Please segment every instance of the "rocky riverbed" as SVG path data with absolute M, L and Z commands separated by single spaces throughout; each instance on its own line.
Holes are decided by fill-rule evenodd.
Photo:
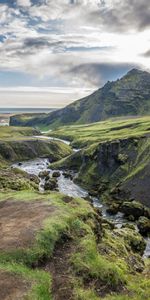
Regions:
M 64 171 L 54 170 L 50 169 L 50 163 L 48 159 L 39 158 L 33 160 L 22 162 L 17 163 L 12 165 L 14 168 L 18 168 L 30 174 L 35 175 L 39 178 L 40 183 L 39 184 L 39 192 L 43 193 L 47 190 L 57 190 L 61 193 L 66 195 L 70 197 L 75 197 L 84 198 L 90 201 L 93 205 L 95 207 L 101 210 L 103 217 L 107 218 L 108 220 L 112 222 L 119 228 L 124 224 L 128 223 L 135 224 L 125 218 L 123 213 L 120 212 L 116 214 L 109 214 L 107 211 L 108 207 L 102 203 L 100 199 L 96 197 L 89 196 L 89 192 L 81 187 L 77 184 L 73 182 L 73 178 L 76 174 L 70 174 Z M 144 257 L 150 257 L 150 238 L 146 238 L 147 245 L 144 253 Z M 48 183 L 57 183 L 50 186 L 49 187 Z

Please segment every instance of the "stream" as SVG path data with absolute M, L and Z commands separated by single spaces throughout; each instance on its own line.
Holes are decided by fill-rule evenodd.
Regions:
M 63 172 L 59 170 L 60 174 L 60 177 L 57 178 L 58 185 L 58 189 L 60 193 L 70 196 L 70 197 L 89 198 L 89 194 L 88 191 L 76 184 L 70 178 L 66 178 L 63 174 Z M 49 170 L 51 176 L 53 172 L 58 171 L 58 170 L 52 170 L 49 168 L 50 164 L 49 160 L 45 158 L 40 158 L 32 160 L 13 164 L 13 168 L 18 168 L 30 174 L 38 176 L 41 171 Z M 107 213 L 107 206 L 102 203 L 101 200 L 96 197 L 90 197 L 91 201 L 93 204 L 93 206 L 101 209 L 103 217 L 107 218 L 109 220 L 114 222 L 116 226 L 116 227 L 120 228 L 124 224 L 129 223 L 129 221 L 125 218 L 123 214 L 119 212 L 115 215 L 111 215 Z M 144 253 L 144 257 L 149 257 L 150 255 L 150 237 L 146 239 L 147 245 Z M 69 145 L 70 143 L 71 142 L 60 139 L 51 137 L 41 136 L 37 136 L 36 138 L 46 139 L 51 140 L 58 140 L 63 142 Z M 44 194 L 44 187 L 45 179 L 38 178 L 40 179 L 39 187 L 39 191 Z M 74 149 L 75 153 L 81 149 Z

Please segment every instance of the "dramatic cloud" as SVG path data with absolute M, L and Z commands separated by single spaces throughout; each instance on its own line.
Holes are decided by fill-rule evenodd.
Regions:
M 146 51 L 143 55 L 143 56 L 148 57 L 150 57 L 150 50 Z
M 97 88 L 108 80 L 113 80 L 121 76 L 127 71 L 135 66 L 141 68 L 150 69 L 149 52 L 150 47 L 149 43 L 150 29 L 150 9 L 149 0 L 127 0 L 125 1 L 117 0 L 12 0 L 6 1 L 0 0 L 0 79 L 1 77 L 0 86 L 9 85 L 12 78 L 12 85 L 30 85 L 51 86 Z
M 71 70 L 70 69 L 70 74 L 74 75 L 77 78 L 82 78 L 83 82 L 87 81 L 89 85 L 98 86 L 102 86 L 105 82 L 110 81 L 117 80 L 115 79 L 119 78 L 128 71 L 132 68 L 138 67 L 135 65 L 122 64 L 106 63 L 100 63 L 94 64 L 90 63 L 92 64 L 86 64 L 75 67 Z

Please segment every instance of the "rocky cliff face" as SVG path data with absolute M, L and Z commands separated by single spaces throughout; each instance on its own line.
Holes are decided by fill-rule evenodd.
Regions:
M 15 161 L 33 159 L 39 157 L 49 157 L 51 161 L 56 161 L 72 153 L 72 151 L 70 147 L 61 142 L 55 141 L 46 141 L 38 139 L 29 139 L 25 140 L 4 141 L 0 141 L 0 161 L 14 162 Z
M 89 191 L 101 195 L 109 195 L 108 199 L 117 200 L 125 200 L 134 199 L 140 201 L 145 205 L 150 206 L 149 197 L 149 187 L 150 165 L 150 159 L 149 155 L 150 151 L 150 138 L 147 136 L 144 137 L 136 138 L 130 138 L 101 143 L 94 145 L 71 156 L 60 164 L 60 168 L 66 168 L 73 169 L 78 172 L 78 176 L 74 179 L 83 186 L 89 189 Z
M 41 126 L 48 126 L 54 128 L 62 125 L 71 124 L 82 124 L 95 122 L 99 121 L 104 120 L 111 117 L 122 116 L 145 115 L 150 114 L 150 73 L 134 69 L 129 72 L 122 78 L 114 82 L 109 82 L 102 88 L 98 90 L 91 95 L 75 102 L 62 109 L 53 112 L 45 116 L 37 118 L 32 118 L 30 119 L 25 117 L 23 119 L 18 116 L 11 117 L 10 122 L 11 125 Z

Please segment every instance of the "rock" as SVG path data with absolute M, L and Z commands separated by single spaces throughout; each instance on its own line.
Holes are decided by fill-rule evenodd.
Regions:
M 137 224 L 139 231 L 141 234 L 147 236 L 149 233 L 150 235 L 150 220 L 147 218 L 143 216 L 144 217 L 140 217 Z
M 144 207 L 144 216 L 149 219 L 150 219 L 150 208 L 146 207 Z
M 109 185 L 105 183 L 101 183 L 101 184 L 98 189 L 99 193 L 102 193 L 107 190 L 108 186 Z
M 128 159 L 128 155 L 119 153 L 117 159 L 116 157 L 116 161 L 120 163 L 121 164 L 125 164 L 126 163 Z
M 102 209 L 98 207 L 95 207 L 94 209 L 96 213 L 100 216 L 102 216 Z
M 127 215 L 127 219 L 132 222 L 136 221 L 135 220 L 135 217 L 133 215 L 129 215 L 128 217 Z
M 143 216 L 144 212 L 144 208 L 142 204 L 138 202 L 134 201 L 132 202 L 124 202 L 121 207 L 121 211 L 126 215 L 124 216 L 132 216 L 136 219 L 137 219 L 141 216 Z
M 48 176 L 50 172 L 51 171 L 45 170 L 43 171 L 41 171 L 38 176 L 41 178 L 44 178 Z
M 19 161 L 18 166 L 22 166 L 22 163 L 20 162 Z
M 49 180 L 45 182 L 44 187 L 45 191 L 52 190 L 52 191 L 57 190 L 58 186 L 57 181 L 55 178 L 50 178 Z
M 50 179 L 50 175 L 48 175 L 45 177 L 45 181 L 48 181 Z
M 89 196 L 96 197 L 98 196 L 98 191 L 96 190 L 92 190 L 90 191 L 89 192 Z
M 118 203 L 114 203 L 110 205 L 109 208 L 106 209 L 106 212 L 109 214 L 114 215 L 118 213 L 120 205 Z
M 102 221 L 102 227 L 105 229 L 109 229 L 113 230 L 115 228 L 115 224 L 111 221 L 107 219 L 103 218 L 102 217 L 101 223 Z
M 39 179 L 36 175 L 29 175 L 29 177 L 30 181 L 35 182 L 37 184 L 39 184 L 40 180 Z
M 72 180 L 73 178 L 73 176 L 68 172 L 63 172 L 63 175 L 64 177 Z
M 52 175 L 52 177 L 57 178 L 61 176 L 61 173 L 58 171 L 54 171 Z
M 74 199 L 75 198 L 65 195 L 62 200 L 66 203 L 69 203 L 73 201 Z
M 133 229 L 126 226 L 127 227 L 125 227 L 121 229 L 123 234 L 127 250 L 129 245 L 130 248 L 131 246 L 131 248 L 134 253 L 138 253 L 142 256 L 144 253 L 146 247 L 146 243 L 144 239 L 135 229 L 135 228 Z
M 132 230 L 136 230 L 134 225 L 132 224 L 123 224 L 121 228 L 127 228 Z

